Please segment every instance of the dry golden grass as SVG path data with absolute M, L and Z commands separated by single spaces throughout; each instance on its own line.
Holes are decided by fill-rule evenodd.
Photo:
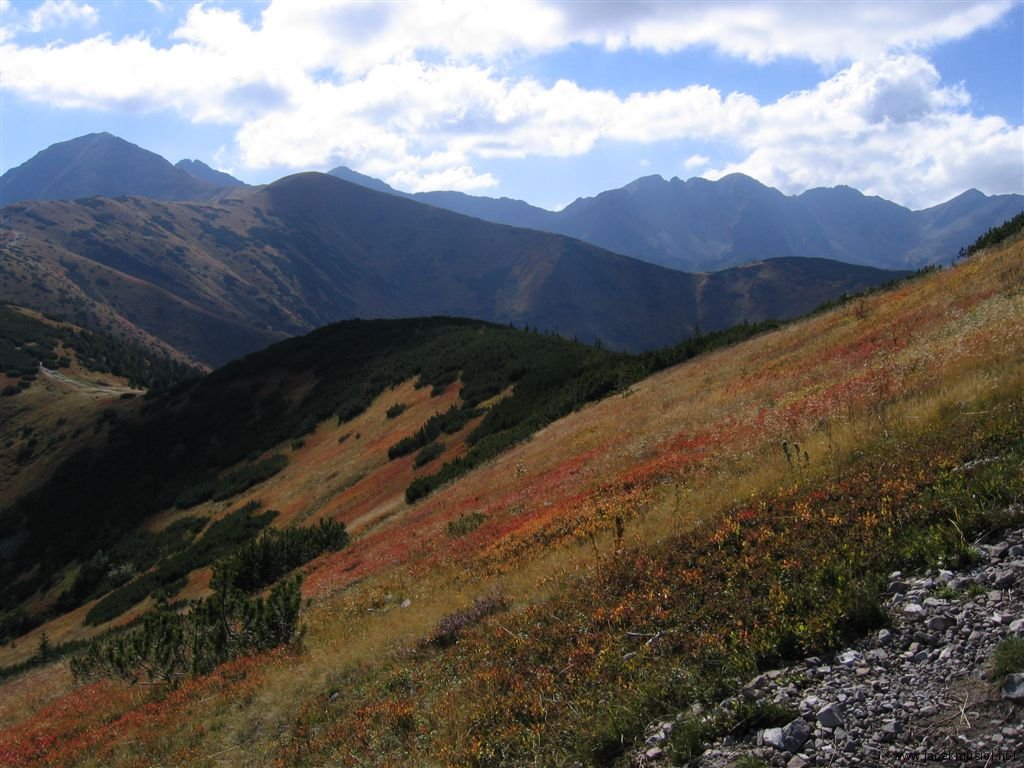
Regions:
M 6 728 L 32 717 L 38 710 L 65 695 L 74 687 L 74 681 L 65 663 L 57 662 L 36 668 L 3 684 L 3 696 L 0 696 L 0 728 Z

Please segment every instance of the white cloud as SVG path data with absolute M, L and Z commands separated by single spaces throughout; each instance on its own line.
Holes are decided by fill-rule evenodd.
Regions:
M 828 64 L 878 55 L 896 49 L 918 49 L 967 36 L 997 20 L 1012 7 L 1012 2 L 864 2 L 857 0 L 824 3 L 784 2 L 675 3 L 655 2 L 567 3 L 563 4 L 565 34 L 573 39 L 600 44 L 611 50 L 627 47 L 669 52 L 695 46 L 708 46 L 729 55 L 763 63 L 781 57 L 797 57 Z
M 90 5 L 69 0 L 46 0 L 43 4 L 31 11 L 28 16 L 26 27 L 33 32 L 38 32 L 58 26 L 63 26 L 76 23 L 92 26 L 98 21 L 97 11 Z
M 90 5 L 69 0 L 47 0 L 29 11 L 22 6 L 15 6 L 11 0 L 0 0 L 0 44 L 12 39 L 24 32 L 39 33 L 55 28 L 63 28 L 76 23 L 86 27 L 93 27 L 99 19 L 97 11 Z
M 758 113 L 755 99 L 735 94 L 724 98 L 716 90 L 703 86 L 620 97 L 609 91 L 588 90 L 563 79 L 548 87 L 532 79 L 500 78 L 489 70 L 471 66 L 430 66 L 414 60 L 375 68 L 362 79 L 343 85 L 317 84 L 299 100 L 296 109 L 280 110 L 245 124 L 236 135 L 245 165 L 253 167 L 275 166 L 312 167 L 341 163 L 384 178 L 404 189 L 420 189 L 442 182 L 464 190 L 494 186 L 494 177 L 469 173 L 474 158 L 572 157 L 587 153 L 603 140 L 647 143 L 686 136 L 739 132 Z
M 248 168 L 310 168 L 345 163 L 406 189 L 451 188 L 474 190 L 496 186 L 496 178 L 473 167 L 486 159 L 583 156 L 603 142 L 645 143 L 695 138 L 730 144 L 739 160 L 714 171 L 742 170 L 789 191 L 815 184 L 848 183 L 905 202 L 928 202 L 955 189 L 975 169 L 984 169 L 1002 185 L 1020 187 L 1021 130 L 998 119 L 971 116 L 969 95 L 960 87 L 943 85 L 936 69 L 915 50 L 966 35 L 997 20 L 1012 6 L 1007 2 L 814 4 L 813 14 L 805 3 L 633 3 L 477 2 L 364 3 L 335 0 L 306 3 L 273 0 L 253 24 L 238 12 L 200 3 L 191 7 L 167 46 L 141 35 L 116 39 L 104 34 L 72 44 L 20 46 L 6 39 L 0 48 L 4 87 L 29 99 L 58 106 L 142 111 L 173 110 L 191 120 L 238 126 L 230 164 Z M 620 95 L 564 79 L 548 84 L 516 72 L 516 64 L 532 55 L 576 44 L 673 50 L 699 45 L 758 62 L 794 56 L 841 68 L 816 87 L 763 105 L 746 93 L 725 94 L 705 84 Z M 90 5 L 48 0 L 30 16 L 38 25 L 96 20 Z M 710 159 L 696 155 L 682 162 L 688 170 L 706 169 Z
M 467 165 L 466 166 L 449 167 L 439 171 L 422 173 L 415 169 L 402 170 L 387 177 L 387 182 L 395 188 L 413 192 L 440 190 L 481 191 L 497 186 L 498 181 L 491 173 L 479 174 Z
M 747 130 L 732 137 L 749 154 L 742 160 L 708 172 L 710 179 L 740 171 L 788 192 L 843 183 L 915 207 L 925 207 L 947 199 L 984 179 L 989 193 L 1019 192 L 1024 184 L 1024 129 L 997 117 L 976 117 L 962 110 L 970 101 L 960 87 L 942 88 L 935 68 L 918 55 L 885 57 L 871 62 L 858 62 L 808 91 L 792 94 L 762 108 Z
M 683 162 L 683 166 L 686 170 L 691 171 L 707 168 L 707 167 L 711 161 L 710 157 L 704 155 L 696 154 L 689 157 Z

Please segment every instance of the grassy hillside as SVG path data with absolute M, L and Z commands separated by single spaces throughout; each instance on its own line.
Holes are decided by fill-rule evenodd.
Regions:
M 289 464 L 271 478 L 221 504 L 208 500 L 188 510 L 164 509 L 146 528 L 160 531 L 189 515 L 220 516 L 253 499 L 281 512 L 274 525 L 332 519 L 347 524 L 349 546 L 305 565 L 306 633 L 300 646 L 247 656 L 175 687 L 134 688 L 108 679 L 77 686 L 59 664 L 6 683 L 0 715 L 0 761 L 13 765 L 422 765 L 623 764 L 625 750 L 654 716 L 716 702 L 759 668 L 830 646 L 847 630 L 864 630 L 884 620 L 878 609 L 879 580 L 892 570 L 971 556 L 965 544 L 1004 522 L 998 515 L 1024 496 L 1024 373 L 1024 245 L 1018 239 L 938 272 L 643 378 L 616 377 L 612 395 L 560 419 L 412 505 L 403 494 L 416 473 L 414 452 L 389 461 L 387 450 L 473 389 L 471 377 L 418 389 L 397 370 L 360 414 L 343 424 L 326 408 L 298 440 L 281 433 L 263 455 L 286 452 Z M 440 462 L 469 453 L 471 432 L 513 398 L 497 379 L 476 404 L 489 409 L 445 437 Z M 289 379 L 285 371 L 259 395 L 269 405 L 280 381 L 283 415 L 318 390 L 315 375 Z M 73 637 L 90 605 L 48 631 Z M 3 651 L 7 660 L 38 644 L 41 628 Z M 682 757 L 702 736 L 694 723 L 673 746 Z M 191 576 L 182 594 L 209 594 L 198 574 Z M 302 354 L 323 362 L 314 344 Z M 230 415 L 231 397 L 216 401 Z M 616 372 L 615 355 L 600 362 Z
M 412 504 L 576 408 L 627 386 L 653 370 L 764 329 L 754 324 L 696 339 L 655 354 L 633 358 L 557 338 L 474 321 L 436 318 L 404 321 L 349 321 L 279 344 L 126 410 L 105 409 L 100 422 L 106 442 L 68 456 L 47 484 L 20 498 L 5 497 L 0 530 L 10 538 L 0 574 L 1 621 L 9 633 L 83 607 L 83 636 L 134 609 L 145 611 L 150 595 L 174 596 L 185 587 L 190 574 L 230 552 L 222 547 L 202 556 L 186 554 L 196 534 L 232 508 L 261 508 L 269 479 L 284 488 L 299 468 L 287 471 L 325 424 L 330 426 L 332 452 L 348 451 L 373 432 L 359 475 L 346 480 L 345 491 L 363 495 L 370 484 L 382 488 L 388 503 Z M 273 513 L 262 522 L 283 525 L 310 519 L 332 495 L 321 487 L 319 503 L 271 497 Z M 165 510 L 173 516 L 167 526 L 183 535 L 163 536 L 163 528 L 124 535 Z M 370 512 L 381 495 L 370 493 L 346 510 Z M 379 403 L 383 396 L 391 401 L 381 418 Z

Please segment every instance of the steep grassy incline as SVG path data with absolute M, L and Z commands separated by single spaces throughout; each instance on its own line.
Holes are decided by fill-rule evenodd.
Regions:
M 110 680 L 75 688 L 60 666 L 9 684 L 4 696 L 20 706 L 1 710 L 0 759 L 12 764 L 442 765 L 624 764 L 626 749 L 654 716 L 713 703 L 765 665 L 833 645 L 846 629 L 862 630 L 878 624 L 878 579 L 893 569 L 970 556 L 967 539 L 1001 523 L 993 514 L 1024 497 L 1022 428 L 1024 417 L 1024 244 L 1019 239 L 937 272 L 637 381 L 625 377 L 610 396 L 569 415 L 411 506 L 394 490 L 415 474 L 413 453 L 387 461 L 400 420 L 407 437 L 423 425 L 431 397 L 407 383 L 379 395 L 362 414 L 340 425 L 327 409 L 290 450 L 288 467 L 236 500 L 258 497 L 297 520 L 341 519 L 353 530 L 351 545 L 308 564 L 303 591 L 311 599 L 303 647 L 234 661 L 209 675 L 147 697 Z M 315 378 L 289 380 L 282 374 L 281 396 L 300 403 L 318 388 Z M 705 735 L 697 722 L 686 724 L 673 748 L 684 759 Z M 437 397 L 456 402 L 442 377 Z M 465 450 L 466 430 L 451 438 Z M 230 414 L 230 397 L 215 401 Z
M 349 321 L 277 345 L 127 410 L 108 408 L 103 415 L 105 442 L 74 454 L 57 469 L 48 483 L 21 499 L 5 495 L 0 530 L 7 539 L 0 586 L 0 626 L 21 627 L 26 604 L 35 623 L 84 607 L 86 625 L 105 624 L 154 594 L 175 595 L 193 570 L 210 565 L 209 559 L 193 558 L 175 565 L 159 565 L 189 543 L 188 536 L 161 542 L 142 532 L 144 542 L 125 545 L 126 534 L 161 512 L 187 511 L 201 521 L 225 515 L 227 505 L 273 503 L 279 525 L 325 517 L 323 506 L 335 508 L 347 489 L 361 498 L 341 516 L 349 523 L 360 515 L 380 516 L 380 506 L 411 503 L 526 438 L 555 419 L 696 351 L 759 330 L 745 325 L 731 333 L 697 339 L 658 354 L 639 358 L 588 347 L 562 339 L 469 320 L 437 318 L 405 321 Z M 268 489 L 251 490 L 290 467 L 308 441 L 319 445 L 318 427 L 331 424 L 330 452 L 322 460 L 355 447 L 359 475 L 347 473 L 340 484 L 320 482 L 316 501 L 291 498 L 280 490 L 308 471 L 301 461 Z M 180 514 L 167 525 L 184 524 Z

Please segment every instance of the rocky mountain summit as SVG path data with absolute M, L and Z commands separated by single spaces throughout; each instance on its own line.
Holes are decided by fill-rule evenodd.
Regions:
M 980 547 L 980 562 L 969 571 L 958 573 L 942 569 L 914 576 L 896 571 L 890 575 L 886 605 L 893 624 L 833 655 L 809 658 L 792 666 L 760 674 L 720 707 L 733 711 L 740 702 L 762 702 L 777 711 L 791 710 L 797 715 L 787 724 L 724 737 L 688 765 L 710 768 L 780 766 L 787 768 L 918 765 L 970 768 L 1024 766 L 1024 674 L 992 675 L 992 660 L 998 646 L 1013 638 L 1024 638 L 1024 529 L 1015 529 Z M 667 744 L 684 716 L 658 722 L 634 762 L 637 766 L 677 765 Z

